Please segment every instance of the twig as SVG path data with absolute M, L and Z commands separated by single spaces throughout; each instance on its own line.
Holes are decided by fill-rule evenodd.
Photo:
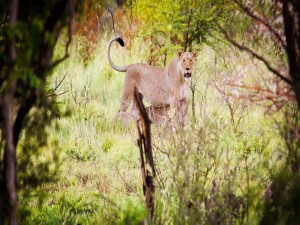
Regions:
M 73 86 L 72 83 L 70 83 L 70 91 L 71 91 L 71 95 L 76 105 L 77 105 L 77 100 L 76 100 L 76 96 L 73 95 Z M 75 93 L 76 93 L 76 90 L 75 90 Z M 75 88 L 76 89 L 76 88 Z
M 221 90 L 221 88 L 216 85 L 212 83 L 210 84 L 214 87 L 215 87 L 220 94 L 223 100 L 224 100 L 228 107 L 230 111 L 232 125 L 233 124 L 235 123 L 234 119 L 234 115 L 236 110 L 234 110 L 227 97 L 225 93 L 225 91 Z
M 52 90 L 50 94 L 46 95 L 46 97 L 54 96 L 53 95 L 54 93 L 62 83 L 66 77 L 67 73 L 66 73 L 62 79 L 54 89 Z M 68 91 L 64 92 L 65 93 Z
M 68 90 L 66 91 L 65 91 L 61 93 L 48 95 L 45 97 L 59 96 L 63 95 L 69 92 Z
M 110 7 L 109 6 L 109 5 L 106 0 L 105 2 L 107 6 L 107 9 L 111 15 L 112 21 L 112 29 L 114 32 L 115 37 L 116 37 L 115 24 L 113 13 Z
M 121 179 L 124 183 L 126 188 L 129 192 L 134 192 L 134 189 L 131 187 L 130 186 L 125 180 L 121 174 L 117 166 L 116 169 L 117 173 Z

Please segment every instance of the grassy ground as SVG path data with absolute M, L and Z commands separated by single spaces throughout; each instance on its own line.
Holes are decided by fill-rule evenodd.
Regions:
M 238 53 L 233 49 L 225 46 L 217 51 L 207 46 L 203 46 L 199 54 L 197 65 L 194 75 L 196 84 L 195 99 L 195 119 L 190 105 L 190 123 L 184 131 L 170 135 L 163 133 L 153 136 L 155 156 L 159 176 L 156 182 L 156 224 L 204 224 L 205 199 L 212 198 L 209 194 L 213 186 L 213 181 L 217 180 L 219 188 L 219 201 L 224 205 L 229 204 L 224 196 L 230 193 L 243 201 L 243 209 L 237 210 L 238 217 L 234 217 L 234 210 L 223 210 L 225 216 L 241 223 L 255 224 L 259 218 L 258 210 L 261 205 L 259 200 L 269 183 L 270 176 L 275 164 L 279 165 L 284 146 L 275 122 L 281 119 L 281 114 L 266 115 L 266 108 L 248 102 L 234 101 L 229 103 L 235 110 L 234 114 L 230 113 L 230 106 L 211 84 L 213 80 L 219 82 L 225 77 L 234 76 L 238 73 L 242 73 L 244 82 L 253 82 L 253 74 L 264 73 L 266 80 L 269 75 L 263 66 L 245 54 Z M 147 216 L 142 189 L 142 183 L 139 165 L 139 153 L 136 144 L 136 132 L 134 124 L 126 128 L 114 121 L 114 117 L 119 108 L 123 85 L 124 75 L 111 69 L 107 60 L 107 52 L 108 42 L 101 40 L 87 58 L 83 58 L 83 50 L 79 39 L 74 41 L 71 51 L 71 57 L 56 68 L 48 87 L 55 87 L 62 81 L 56 91 L 60 107 L 71 110 L 71 116 L 57 120 L 60 130 L 54 135 L 62 151 L 60 155 L 61 165 L 59 180 L 49 187 L 47 201 L 38 207 L 35 202 L 31 202 L 32 216 L 27 220 L 35 224 L 139 224 Z M 145 48 L 137 43 L 131 52 L 114 46 L 112 56 L 118 65 L 124 65 L 133 62 L 145 62 Z M 58 45 L 57 56 L 63 54 Z M 230 221 L 225 220 L 224 224 L 230 224 Z M 217 218 L 216 215 L 211 214 L 211 218 Z

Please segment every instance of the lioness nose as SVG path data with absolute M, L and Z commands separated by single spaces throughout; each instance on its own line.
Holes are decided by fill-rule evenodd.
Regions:
M 187 71 L 191 70 L 189 69 L 191 68 L 186 68 Z

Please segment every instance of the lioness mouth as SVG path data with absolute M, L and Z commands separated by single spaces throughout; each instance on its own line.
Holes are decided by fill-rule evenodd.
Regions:
M 189 78 L 191 77 L 191 73 L 187 72 L 184 74 L 184 77 Z

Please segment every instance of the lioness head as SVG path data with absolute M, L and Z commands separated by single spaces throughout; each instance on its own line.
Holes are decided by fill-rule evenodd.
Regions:
M 180 61 L 180 68 L 185 78 L 190 78 L 192 74 L 195 62 L 195 58 L 197 57 L 197 52 L 198 51 L 194 50 L 191 52 L 183 52 L 181 49 L 178 53 L 178 57 Z

